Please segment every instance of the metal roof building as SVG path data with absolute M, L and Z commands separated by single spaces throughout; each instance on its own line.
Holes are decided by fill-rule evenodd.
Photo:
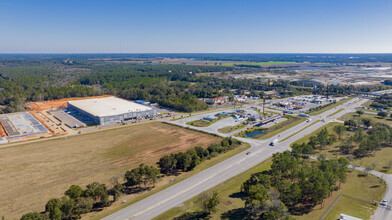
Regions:
M 89 99 L 73 101 L 68 101 L 67 104 L 68 108 L 76 111 L 83 115 L 93 119 L 96 123 L 101 125 L 110 123 L 121 122 L 128 119 L 139 118 L 153 118 L 156 113 L 155 109 L 144 105 L 139 104 L 119 98 L 112 96 L 110 97 Z

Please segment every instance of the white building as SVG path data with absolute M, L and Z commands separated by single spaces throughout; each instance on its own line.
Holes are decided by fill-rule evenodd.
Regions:
M 101 125 L 110 123 L 121 122 L 128 119 L 139 118 L 153 118 L 156 113 L 155 109 L 144 105 L 139 104 L 123 99 L 112 96 L 111 97 L 99 98 L 87 99 L 67 102 L 67 107 L 78 112 L 82 115 L 86 116 L 94 120 L 97 124 L 101 124 Z

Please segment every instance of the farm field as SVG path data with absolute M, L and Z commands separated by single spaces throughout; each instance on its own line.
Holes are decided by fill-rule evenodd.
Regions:
M 163 155 L 180 152 L 195 146 L 205 146 L 220 141 L 220 138 L 205 134 L 158 122 L 154 122 L 141 125 L 130 126 L 80 135 L 17 145 L 0 149 L 1 159 L 0 164 L 0 213 L 7 219 L 18 219 L 22 213 L 44 210 L 45 203 L 51 198 L 62 196 L 64 192 L 71 184 L 77 184 L 83 186 L 95 181 L 109 184 L 112 176 L 123 175 L 125 171 L 137 167 L 141 162 L 153 166 Z

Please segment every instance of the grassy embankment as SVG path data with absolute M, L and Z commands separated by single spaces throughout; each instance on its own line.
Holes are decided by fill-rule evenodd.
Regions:
M 318 110 L 307 112 L 307 114 L 312 115 L 317 115 L 323 113 L 340 105 L 349 101 L 355 97 L 348 97 L 347 99 L 341 100 L 337 102 L 326 107 L 322 108 Z
M 212 143 L 220 142 L 221 138 L 195 131 L 157 122 L 124 127 L 73 136 L 8 146 L 0 149 L 0 154 L 4 155 L 0 163 L 0 212 L 8 219 L 20 218 L 21 214 L 32 211 L 43 211 L 46 202 L 51 198 L 61 197 L 66 189 L 73 184 L 84 186 L 92 182 L 96 181 L 110 185 L 110 178 L 118 175 L 122 176 L 125 171 L 137 167 L 140 163 L 154 165 L 163 155 L 185 151 L 192 146 L 207 146 Z M 140 195 L 126 195 L 124 199 L 131 200 Z M 157 189 L 169 180 L 164 178 L 157 185 Z M 237 149 L 227 153 L 234 155 Z

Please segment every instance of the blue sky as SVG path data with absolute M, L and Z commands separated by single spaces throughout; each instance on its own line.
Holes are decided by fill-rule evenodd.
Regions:
M 183 0 L 179 1 L 169 0 L 136 0 L 132 1 L 68 0 L 0 0 L 0 53 L 392 53 L 392 0 L 235 0 Z

